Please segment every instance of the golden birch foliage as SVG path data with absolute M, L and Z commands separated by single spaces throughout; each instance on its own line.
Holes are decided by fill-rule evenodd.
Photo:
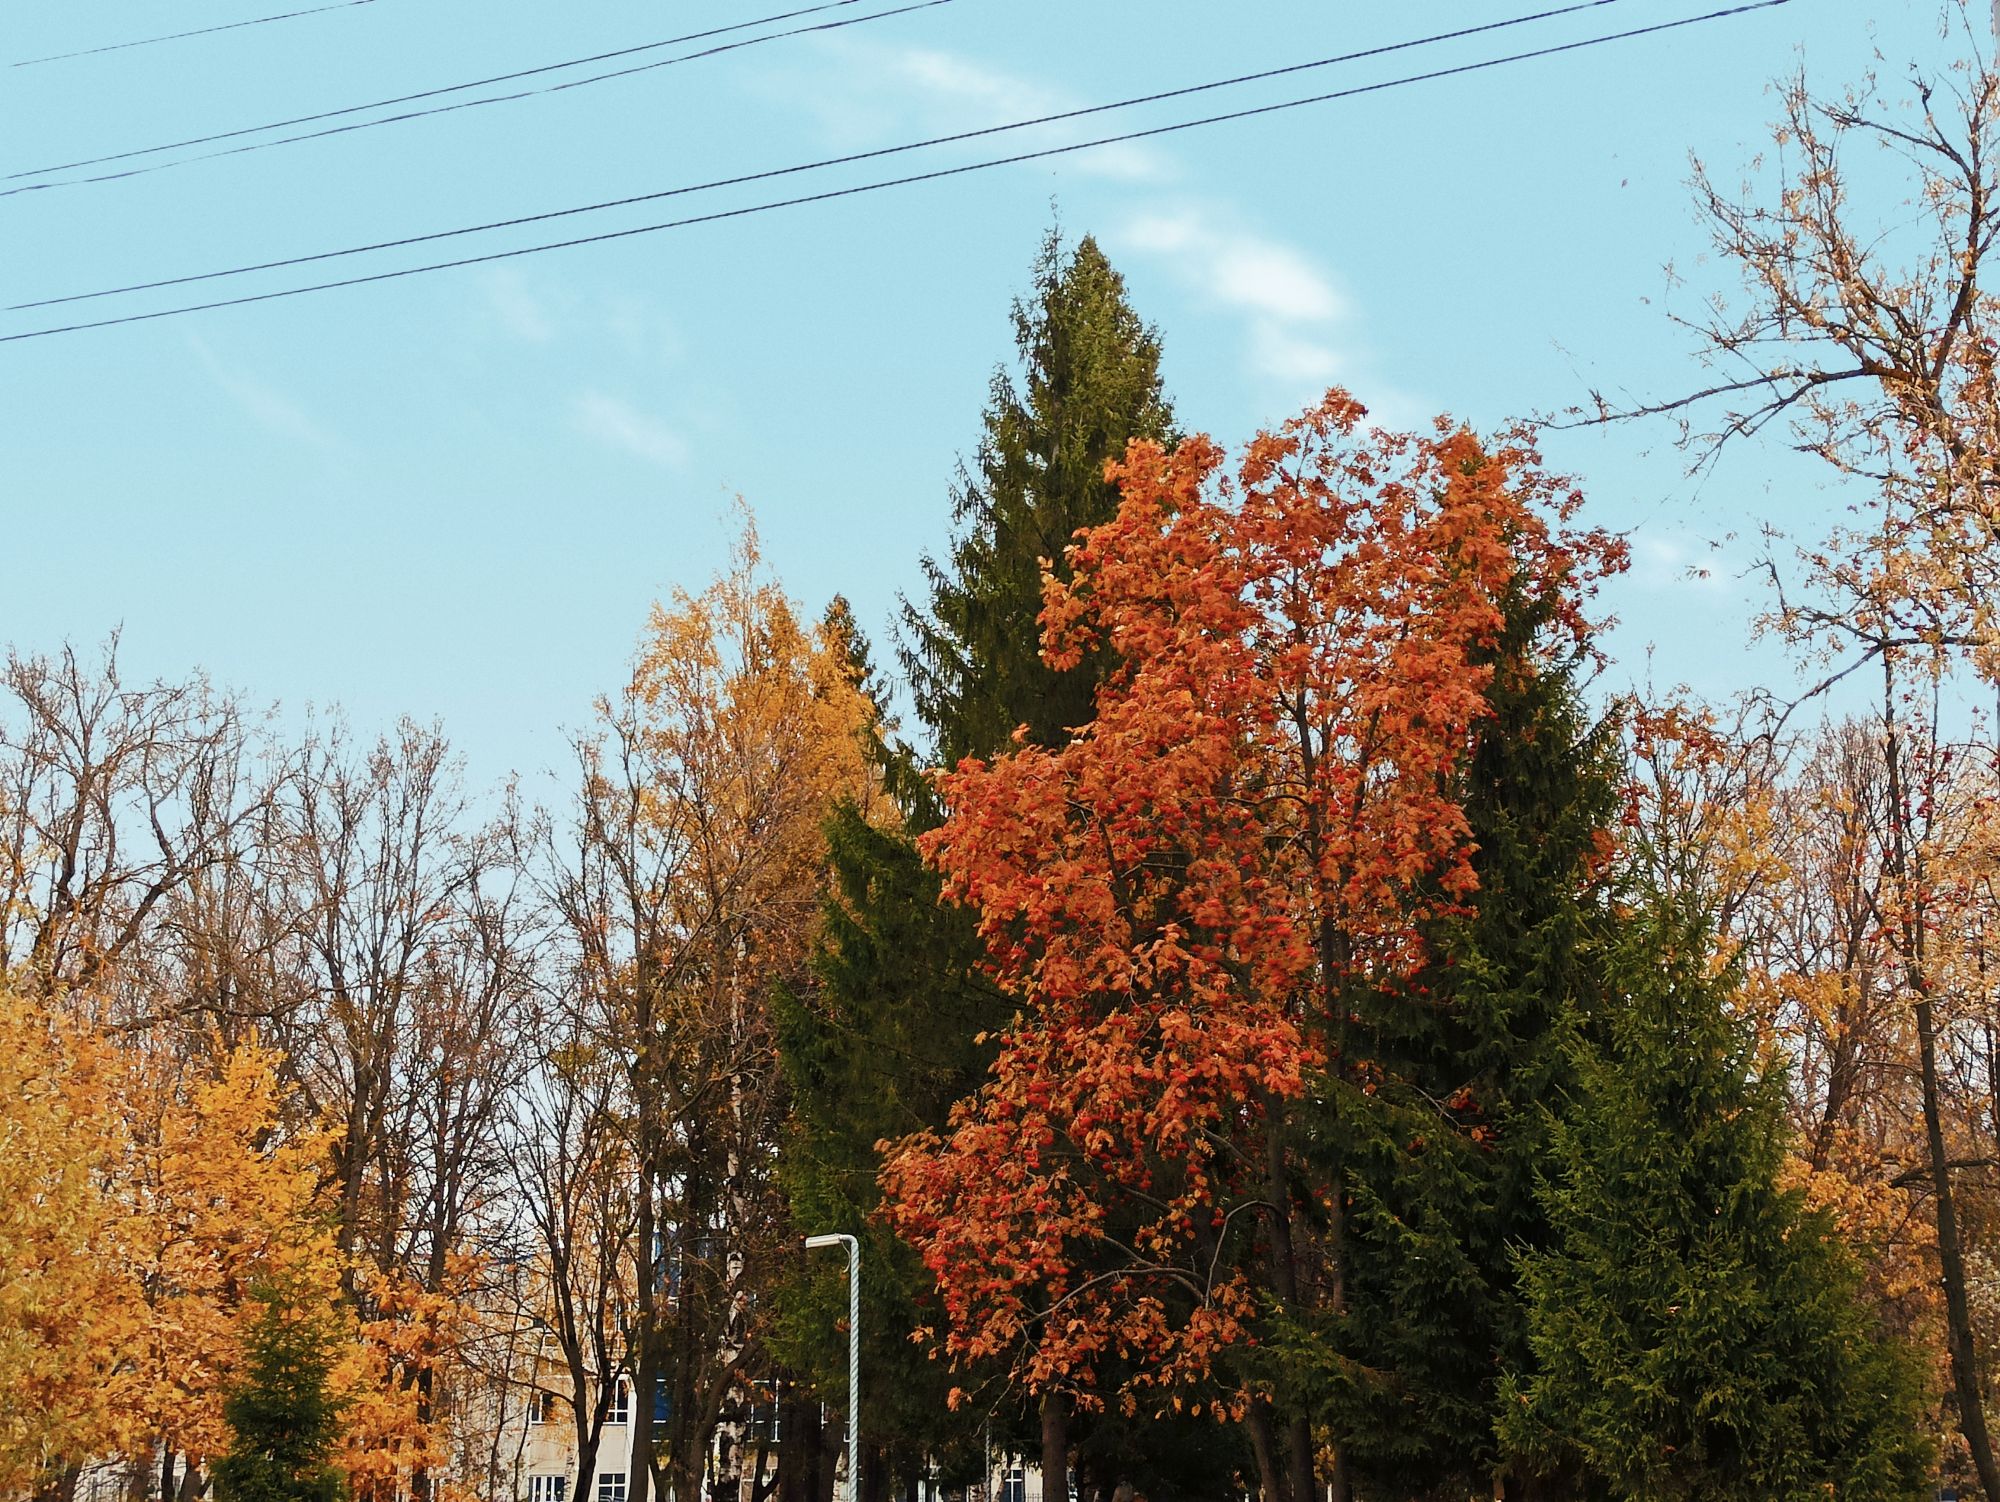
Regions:
M 740 1114 L 745 1061 L 770 1054 L 760 1006 L 745 1011 L 741 1000 L 802 976 L 818 915 L 825 855 L 824 820 L 838 798 L 852 799 L 865 809 L 880 799 L 864 738 L 873 710 L 849 671 L 844 642 L 805 625 L 779 585 L 761 575 L 755 530 L 747 520 L 730 569 L 699 595 L 678 591 L 670 604 L 655 606 L 637 658 L 620 729 L 632 798 L 630 839 L 648 853 L 635 864 L 638 903 L 654 914 L 632 939 L 659 976 L 652 1047 L 681 1074 L 679 1093 L 701 1098 L 705 1079 L 725 1079 Z
M 28 1000 L 0 990 L 0 1493 L 26 1489 L 52 1465 L 109 1446 L 115 1433 L 111 1377 L 143 1324 L 136 1282 L 117 1252 L 118 1215 L 105 1189 L 123 1154 L 122 1125 L 114 1108 L 115 1059 L 101 1043 Z
M 761 575 L 755 528 L 747 520 L 730 570 L 699 595 L 677 592 L 670 605 L 656 606 L 636 663 L 630 696 L 636 746 L 646 771 L 638 790 L 641 836 L 675 852 L 662 898 L 673 931 L 694 951 L 714 944 L 747 958 L 758 974 L 738 973 L 742 983 L 797 976 L 816 921 L 825 852 L 822 822 L 837 799 L 850 798 L 867 810 L 881 801 L 863 737 L 874 710 L 848 670 L 845 646 L 827 627 L 807 627 L 779 585 Z
M 404 1277 L 371 1271 L 360 1276 L 359 1295 L 370 1312 L 355 1328 L 355 1343 L 334 1374 L 334 1386 L 343 1404 L 343 1439 L 334 1461 L 348 1475 L 353 1495 L 361 1502 L 401 1497 L 408 1477 L 442 1469 L 450 1460 L 450 1437 L 436 1398 L 458 1361 L 473 1317 L 469 1301 L 479 1263 L 473 1256 L 455 1255 L 448 1259 L 443 1288 L 431 1291 Z
M 558 897 L 579 950 L 589 1007 L 600 1008 L 627 1063 L 630 1149 L 636 1163 L 632 1245 L 659 1239 L 678 1249 L 680 1278 L 670 1315 L 642 1275 L 635 1283 L 629 1342 L 645 1384 L 654 1365 L 680 1396 L 653 1441 L 671 1457 L 667 1486 L 685 1497 L 698 1490 L 714 1429 L 757 1344 L 769 1286 L 797 1257 L 771 1167 L 787 1104 L 769 1001 L 779 986 L 803 986 L 826 880 L 825 820 L 838 799 L 853 799 L 870 818 L 881 801 L 865 738 L 876 717 L 859 683 L 858 652 L 838 613 L 816 630 L 762 568 L 748 518 L 730 568 L 700 593 L 681 591 L 653 611 L 624 694 L 601 705 L 603 736 L 585 749 L 583 866 Z
M 199 1464 L 228 1443 L 221 1403 L 239 1371 L 255 1285 L 277 1277 L 317 1292 L 332 1307 L 340 1295 L 333 1236 L 318 1207 L 321 1143 L 280 1133 L 276 1056 L 253 1047 L 222 1056 L 211 1077 L 189 1079 L 187 1060 L 131 1044 L 118 1046 L 35 1002 L 0 994 L 0 1432 L 0 1492 L 26 1487 L 54 1467 L 115 1453 L 151 1457 L 161 1445 Z
M 340 1295 L 332 1231 L 318 1204 L 323 1144 L 316 1135 L 292 1139 L 280 1133 L 276 1055 L 247 1046 L 222 1057 L 213 1078 L 187 1085 L 185 1060 L 138 1051 L 127 1056 L 125 1100 L 130 1145 L 118 1192 L 129 1221 L 122 1237 L 145 1300 L 146 1318 L 129 1366 L 118 1378 L 118 1399 L 128 1446 L 165 1445 L 197 1462 L 221 1453 L 230 1439 L 221 1406 L 240 1369 L 245 1335 L 258 1310 L 251 1291 L 262 1283 L 282 1281 L 332 1305 Z

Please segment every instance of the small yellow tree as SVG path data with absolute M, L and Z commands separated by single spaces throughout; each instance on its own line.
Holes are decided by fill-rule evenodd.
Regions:
M 248 1326 L 258 1312 L 252 1288 L 277 1278 L 331 1309 L 340 1289 L 331 1229 L 318 1200 L 324 1146 L 316 1135 L 289 1137 L 281 1131 L 276 1055 L 252 1046 L 222 1055 L 209 1078 L 187 1083 L 188 1061 L 141 1046 L 126 1053 L 123 1075 L 127 1154 L 117 1193 L 126 1222 L 119 1239 L 144 1300 L 144 1325 L 117 1384 L 126 1449 L 158 1458 L 163 1499 L 174 1496 L 176 1463 L 184 1457 L 180 1488 L 190 1496 L 201 1466 L 228 1447 L 223 1401 L 239 1376 Z

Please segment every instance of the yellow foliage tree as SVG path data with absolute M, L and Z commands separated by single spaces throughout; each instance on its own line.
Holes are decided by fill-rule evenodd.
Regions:
M 777 987 L 802 985 L 823 892 L 826 815 L 841 797 L 867 806 L 879 791 L 863 738 L 876 713 L 858 683 L 853 642 L 835 614 L 816 629 L 763 571 L 748 517 L 730 569 L 699 594 L 681 592 L 654 611 L 625 694 L 601 706 L 602 736 L 585 746 L 578 863 L 556 885 L 586 987 L 578 1004 L 631 1062 L 622 1085 L 637 1179 L 631 1243 L 661 1256 L 633 1258 L 634 1306 L 626 1336 L 635 1388 L 631 1444 L 639 1456 L 665 1456 L 665 1474 L 635 1464 L 631 1502 L 649 1502 L 657 1481 L 683 1498 L 697 1493 L 718 1427 L 743 1398 L 745 1371 L 772 1271 L 792 1257 L 771 1167 L 785 1105 L 769 999 Z M 726 1443 L 718 1488 L 727 1491 L 741 1448 Z M 672 1319 L 658 1294 L 671 1287 Z M 654 1425 L 655 1392 L 665 1421 Z
M 143 1296 L 146 1319 L 117 1391 L 127 1453 L 151 1453 L 159 1462 L 162 1497 L 174 1497 L 176 1460 L 185 1457 L 180 1491 L 191 1497 L 199 1467 L 228 1446 L 222 1403 L 240 1371 L 244 1337 L 258 1307 L 251 1294 L 258 1285 L 280 1281 L 331 1307 L 340 1296 L 332 1228 L 319 1203 L 323 1144 L 317 1135 L 289 1137 L 281 1131 L 276 1055 L 256 1047 L 239 1047 L 220 1058 L 210 1079 L 186 1083 L 186 1061 L 142 1046 L 127 1053 L 123 1092 L 128 1149 L 118 1193 L 127 1221 L 120 1238 Z
M 468 1301 L 478 1266 L 476 1258 L 457 1254 L 448 1259 L 444 1287 L 432 1291 L 407 1278 L 371 1272 L 360 1273 L 360 1292 L 371 1313 L 356 1328 L 356 1344 L 334 1378 L 346 1413 L 343 1441 L 335 1461 L 348 1475 L 356 1502 L 389 1502 L 405 1494 L 424 1496 L 435 1490 L 434 1476 L 449 1460 L 448 1438 L 436 1402 L 440 1379 L 454 1369 L 473 1314 Z
M 106 1189 L 121 1165 L 125 1146 L 113 1088 L 117 1060 L 99 1040 L 57 1018 L 39 1003 L 0 991 L 0 1494 L 23 1490 L 115 1441 L 117 1413 L 112 1383 L 122 1354 L 130 1350 L 144 1321 L 136 1280 L 116 1251 L 119 1216 Z
M 0 1408 L 0 1494 L 43 1486 L 86 1462 L 120 1455 L 158 1465 L 162 1497 L 195 1495 L 204 1465 L 229 1442 L 222 1402 L 239 1375 L 255 1286 L 280 1279 L 335 1307 L 340 1299 L 339 1264 L 318 1195 L 324 1154 L 317 1136 L 289 1136 L 281 1130 L 276 1055 L 252 1046 L 229 1051 L 206 1071 L 146 1040 L 111 1041 L 45 1002 L 0 993 Z

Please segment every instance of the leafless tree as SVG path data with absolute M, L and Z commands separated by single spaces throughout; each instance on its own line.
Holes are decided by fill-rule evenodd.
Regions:
M 264 790 L 253 775 L 248 739 L 237 703 L 214 692 L 202 678 L 130 686 L 119 668 L 115 636 L 93 666 L 68 647 L 51 657 L 9 653 L 0 680 L 0 976 L 14 983 L 77 996 L 107 991 L 123 959 L 141 957 L 162 905 L 196 881 L 215 880 L 240 849 L 239 837 L 264 811 Z M 161 998 L 127 996 L 108 1021 L 141 1026 Z

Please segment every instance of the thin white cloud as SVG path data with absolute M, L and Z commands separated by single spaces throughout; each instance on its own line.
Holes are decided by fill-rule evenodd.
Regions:
M 1348 315 L 1348 306 L 1329 279 L 1295 248 L 1228 224 L 1212 210 L 1184 205 L 1172 210 L 1145 212 L 1134 217 L 1120 230 L 1119 240 L 1133 249 L 1170 258 L 1181 276 L 1218 303 L 1265 319 L 1327 324 Z
M 627 358 L 642 364 L 673 364 L 684 354 L 683 343 L 673 319 L 650 296 L 630 292 L 592 293 L 580 290 L 545 272 L 531 275 L 520 267 L 504 266 L 489 268 L 478 281 L 483 313 L 510 338 L 529 345 L 608 338 Z
M 1249 359 L 1254 366 L 1271 379 L 1291 385 L 1302 385 L 1320 390 L 1335 382 L 1340 374 L 1341 360 L 1338 351 L 1331 346 L 1267 320 L 1259 320 L 1251 327 Z
M 1248 227 L 1243 216 L 1218 205 L 1164 196 L 1162 186 L 1183 177 L 1175 157 L 1151 144 L 1124 143 L 1071 156 L 1075 169 L 1131 187 L 1131 210 L 1103 237 L 1110 250 L 1158 259 L 1199 300 L 1242 321 L 1245 365 L 1287 401 L 1312 399 L 1335 381 L 1351 385 L 1383 421 L 1399 424 L 1425 421 L 1426 405 L 1361 374 L 1352 308 L 1332 275 L 1304 250 Z M 1084 102 L 947 49 L 882 44 L 868 37 L 827 37 L 820 48 L 837 66 L 814 70 L 811 90 L 792 74 L 765 75 L 759 86 L 792 104 L 815 112 L 822 130 L 843 150 L 1039 117 L 1075 108 Z M 1115 115 L 1022 130 L 968 145 L 982 151 L 1004 145 L 1009 153 L 1115 132 Z
M 786 73 L 767 80 L 765 86 L 816 113 L 822 128 L 843 147 L 880 143 L 896 137 L 941 135 L 1011 123 L 1073 110 L 1086 102 L 946 50 L 883 44 L 859 37 L 831 37 L 820 44 L 837 66 L 814 69 L 811 88 L 799 88 L 800 80 Z M 1173 175 L 1166 156 L 1138 143 L 1122 143 L 1077 153 L 1066 158 L 1079 173 L 1135 183 L 1157 181 Z M 967 151 L 1037 149 L 1112 131 L 1100 121 L 1033 127 L 967 145 Z
M 1232 215 L 1207 205 L 1186 202 L 1143 209 L 1131 215 L 1107 237 L 1115 250 L 1158 259 L 1198 299 L 1245 320 L 1245 361 L 1257 376 L 1285 388 L 1288 394 L 1310 395 L 1341 378 L 1353 362 L 1343 348 L 1352 316 L 1350 305 L 1331 277 L 1298 248 L 1245 227 Z
M 489 309 L 504 330 L 516 339 L 532 343 L 548 343 L 559 332 L 556 316 L 541 296 L 531 289 L 524 274 L 514 267 L 497 267 L 489 270 L 482 280 Z
M 592 390 L 577 397 L 574 404 L 575 423 L 583 434 L 661 468 L 675 468 L 685 463 L 689 451 L 685 440 L 666 424 L 618 397 Z
M 313 447 L 332 448 L 338 442 L 332 434 L 310 416 L 300 404 L 260 379 L 226 364 L 199 336 L 190 338 L 190 345 L 211 379 L 257 425 L 273 435 Z
M 613 297 L 608 301 L 604 316 L 604 329 L 632 359 L 670 364 L 677 362 L 685 353 L 684 342 L 674 321 L 647 296 L 626 294 Z
M 914 47 L 874 49 L 892 71 L 932 93 L 972 107 L 995 122 L 1050 112 L 1056 107 L 1051 94 L 1045 89 L 943 51 Z
M 931 49 L 905 48 L 885 52 L 888 75 L 904 80 L 958 119 L 970 118 L 969 128 L 1010 123 L 1079 108 L 1079 101 L 946 52 Z M 1120 143 L 1075 154 L 1077 170 L 1129 181 L 1154 181 L 1170 174 L 1165 159 L 1158 152 L 1135 143 Z M 1079 129 L 1075 126 L 1036 127 L 1017 134 L 1037 147 L 1108 132 L 1091 122 Z
M 1706 594 L 1740 596 L 1747 592 L 1741 568 L 1714 543 L 1683 532 L 1651 532 L 1631 538 L 1631 579 L 1636 586 L 1649 592 L 1694 591 Z

